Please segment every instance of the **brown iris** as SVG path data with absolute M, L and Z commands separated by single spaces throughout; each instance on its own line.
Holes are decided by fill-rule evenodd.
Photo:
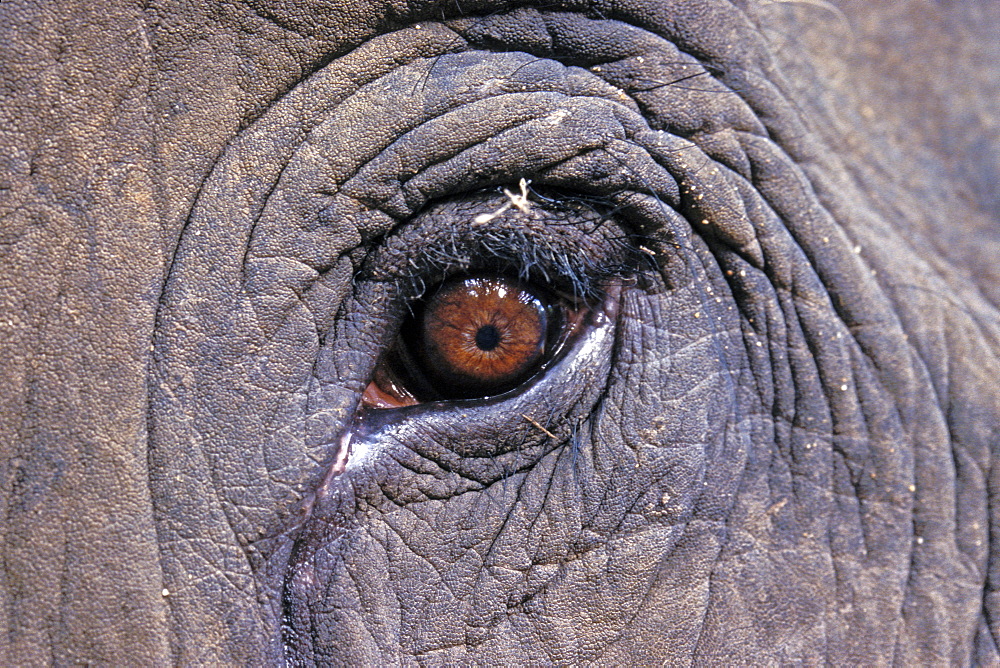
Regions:
M 362 399 L 366 406 L 384 408 L 408 405 L 427 400 L 475 398 L 495 395 L 512 389 L 538 371 L 550 354 L 562 323 L 561 310 L 546 296 L 511 279 L 493 276 L 454 279 L 443 284 L 414 309 L 414 315 L 402 326 L 397 344 L 378 367 Z
M 422 354 L 429 379 L 454 385 L 462 392 L 486 392 L 506 387 L 520 380 L 535 368 L 545 352 L 548 329 L 548 321 L 545 303 L 533 293 L 505 279 L 499 278 L 468 278 L 446 285 L 427 302 L 419 326 L 418 352 Z

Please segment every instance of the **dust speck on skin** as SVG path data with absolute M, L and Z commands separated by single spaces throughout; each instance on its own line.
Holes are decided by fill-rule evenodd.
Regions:
M 773 515 L 782 509 L 788 502 L 788 497 L 779 500 L 770 506 L 765 513 L 767 515 Z
M 550 125 L 559 125 L 564 119 L 568 117 L 570 112 L 565 109 L 557 109 L 546 116 L 543 120 Z
M 315 570 L 310 564 L 303 564 L 296 572 L 293 577 L 300 585 L 306 588 L 313 588 L 317 586 L 318 582 L 316 577 Z
M 556 437 L 555 435 L 538 422 L 538 421 L 527 415 L 522 413 L 522 417 L 526 420 L 532 425 L 549 437 L 555 439 Z
M 505 187 L 503 190 L 504 194 L 508 197 L 509 201 L 492 213 L 488 214 L 480 214 L 473 219 L 473 225 L 479 226 L 488 223 L 502 214 L 512 207 L 516 208 L 522 213 L 526 214 L 530 213 L 532 205 L 528 197 L 528 193 L 527 188 L 531 181 L 521 178 L 519 182 L 520 194 L 515 194 Z

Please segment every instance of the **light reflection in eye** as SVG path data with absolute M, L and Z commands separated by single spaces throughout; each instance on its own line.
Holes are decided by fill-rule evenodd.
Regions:
M 394 408 L 431 400 L 468 399 L 494 396 L 513 389 L 537 373 L 567 339 L 570 330 L 575 330 L 584 312 L 543 290 L 500 276 L 475 276 L 448 280 L 414 308 L 414 315 L 402 326 L 397 342 L 380 363 L 361 401 L 369 408 Z

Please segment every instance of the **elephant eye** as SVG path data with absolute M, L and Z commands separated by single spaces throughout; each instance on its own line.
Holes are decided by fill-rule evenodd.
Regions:
M 424 299 L 411 306 L 412 315 L 403 323 L 396 341 L 379 364 L 363 396 L 363 404 L 373 408 L 392 408 L 436 400 L 474 399 L 498 395 L 516 388 L 542 370 L 571 337 L 581 319 L 582 310 L 546 290 L 504 277 L 492 276 L 473 276 L 451 279 L 441 284 Z

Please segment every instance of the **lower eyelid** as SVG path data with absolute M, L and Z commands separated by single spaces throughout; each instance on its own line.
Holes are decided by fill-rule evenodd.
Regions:
M 416 405 L 420 403 L 413 395 L 406 391 L 396 379 L 389 377 L 381 364 L 376 370 L 373 378 L 368 384 L 362 396 L 361 402 L 363 407 L 373 409 L 390 409 Z

